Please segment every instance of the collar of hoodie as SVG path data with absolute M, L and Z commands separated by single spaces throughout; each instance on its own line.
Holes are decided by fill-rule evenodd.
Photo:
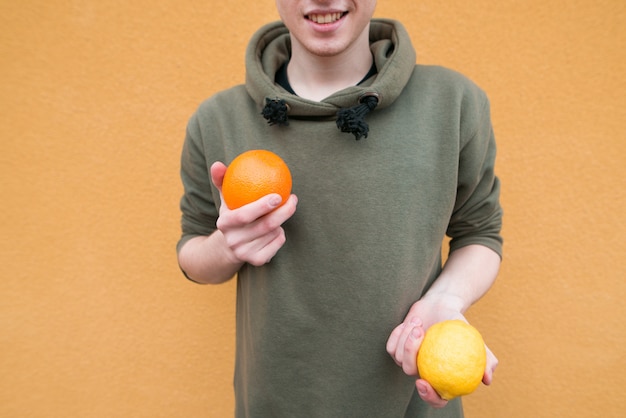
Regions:
M 252 38 L 246 52 L 246 87 L 249 94 L 260 105 L 259 117 L 264 117 L 270 125 L 283 126 L 288 124 L 290 118 L 308 118 L 315 117 L 336 119 L 338 128 L 343 132 L 350 133 L 357 139 L 366 138 L 368 133 L 367 114 L 375 109 L 389 106 L 400 93 L 408 81 L 415 67 L 416 55 L 406 31 L 399 22 L 388 19 L 373 19 L 370 26 L 370 45 L 378 72 L 376 76 L 357 86 L 353 86 L 337 92 L 318 103 L 292 94 L 275 83 L 275 74 L 289 58 L 290 50 L 290 37 L 287 28 L 280 22 L 271 23 L 261 28 Z

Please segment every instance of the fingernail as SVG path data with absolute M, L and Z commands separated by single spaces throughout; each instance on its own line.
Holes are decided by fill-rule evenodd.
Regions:
M 427 391 L 425 387 L 422 383 L 418 382 L 417 384 L 417 388 L 420 395 L 425 396 L 427 395 Z
M 280 196 L 279 195 L 275 195 L 271 197 L 269 202 L 270 206 L 275 207 L 279 206 L 282 200 Z
M 414 326 L 422 326 L 422 322 L 420 318 L 413 318 L 410 320 L 410 324 Z
M 411 334 L 410 334 L 413 339 L 417 339 L 421 338 L 422 334 L 421 329 L 422 328 L 416 327 L 412 329 Z

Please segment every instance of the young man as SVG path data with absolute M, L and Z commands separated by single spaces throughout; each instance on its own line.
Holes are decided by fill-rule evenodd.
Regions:
M 200 283 L 222 283 L 237 274 L 237 332 L 235 381 L 236 417 L 462 417 L 461 400 L 443 401 L 426 381 L 417 378 L 415 356 L 427 327 L 439 321 L 463 317 L 464 311 L 490 288 L 498 272 L 501 254 L 499 184 L 494 174 L 495 147 L 487 99 L 480 89 L 458 73 L 438 67 L 415 65 L 416 57 L 406 30 L 395 20 L 372 19 L 376 0 L 276 0 L 282 22 L 263 26 L 252 38 L 246 54 L 247 82 L 207 99 L 190 120 L 183 152 L 181 175 L 186 190 L 181 201 L 183 234 L 177 248 L 180 266 L 189 278 Z M 221 185 L 227 163 L 243 151 L 260 148 L 272 150 L 282 157 L 292 170 L 294 194 L 280 207 L 280 196 L 271 194 L 234 211 L 221 202 Z M 441 265 L 441 243 L 445 234 L 450 235 L 450 254 L 443 269 Z M 490 351 L 483 381 L 489 384 L 498 361 Z

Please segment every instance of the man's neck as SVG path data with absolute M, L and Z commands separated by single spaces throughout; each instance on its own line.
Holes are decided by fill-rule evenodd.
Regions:
M 351 86 L 357 85 L 369 71 L 372 65 L 373 58 L 368 45 L 359 49 L 348 50 L 340 56 L 324 57 L 313 55 L 304 50 L 297 45 L 293 45 L 292 56 L 287 67 L 289 83 L 298 96 L 311 100 L 320 101 L 338 91 Z

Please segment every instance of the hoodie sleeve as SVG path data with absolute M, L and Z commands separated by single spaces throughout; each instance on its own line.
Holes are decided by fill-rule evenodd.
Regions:
M 184 189 L 184 193 L 179 205 L 182 213 L 181 221 L 182 235 L 177 245 L 178 252 L 183 244 L 195 236 L 210 235 L 216 228 L 218 213 L 214 197 L 214 189 L 210 176 L 210 171 L 203 148 L 201 131 L 197 113 L 189 120 L 181 156 L 181 169 L 180 174 Z
M 500 234 L 502 223 L 502 209 L 499 202 L 500 184 L 494 172 L 496 152 L 496 145 L 490 115 L 489 101 L 482 91 L 476 91 L 466 99 L 461 114 L 461 137 L 458 178 L 456 201 L 447 232 L 450 239 L 450 252 L 471 244 L 480 244 L 492 249 L 502 257 L 502 238 Z

